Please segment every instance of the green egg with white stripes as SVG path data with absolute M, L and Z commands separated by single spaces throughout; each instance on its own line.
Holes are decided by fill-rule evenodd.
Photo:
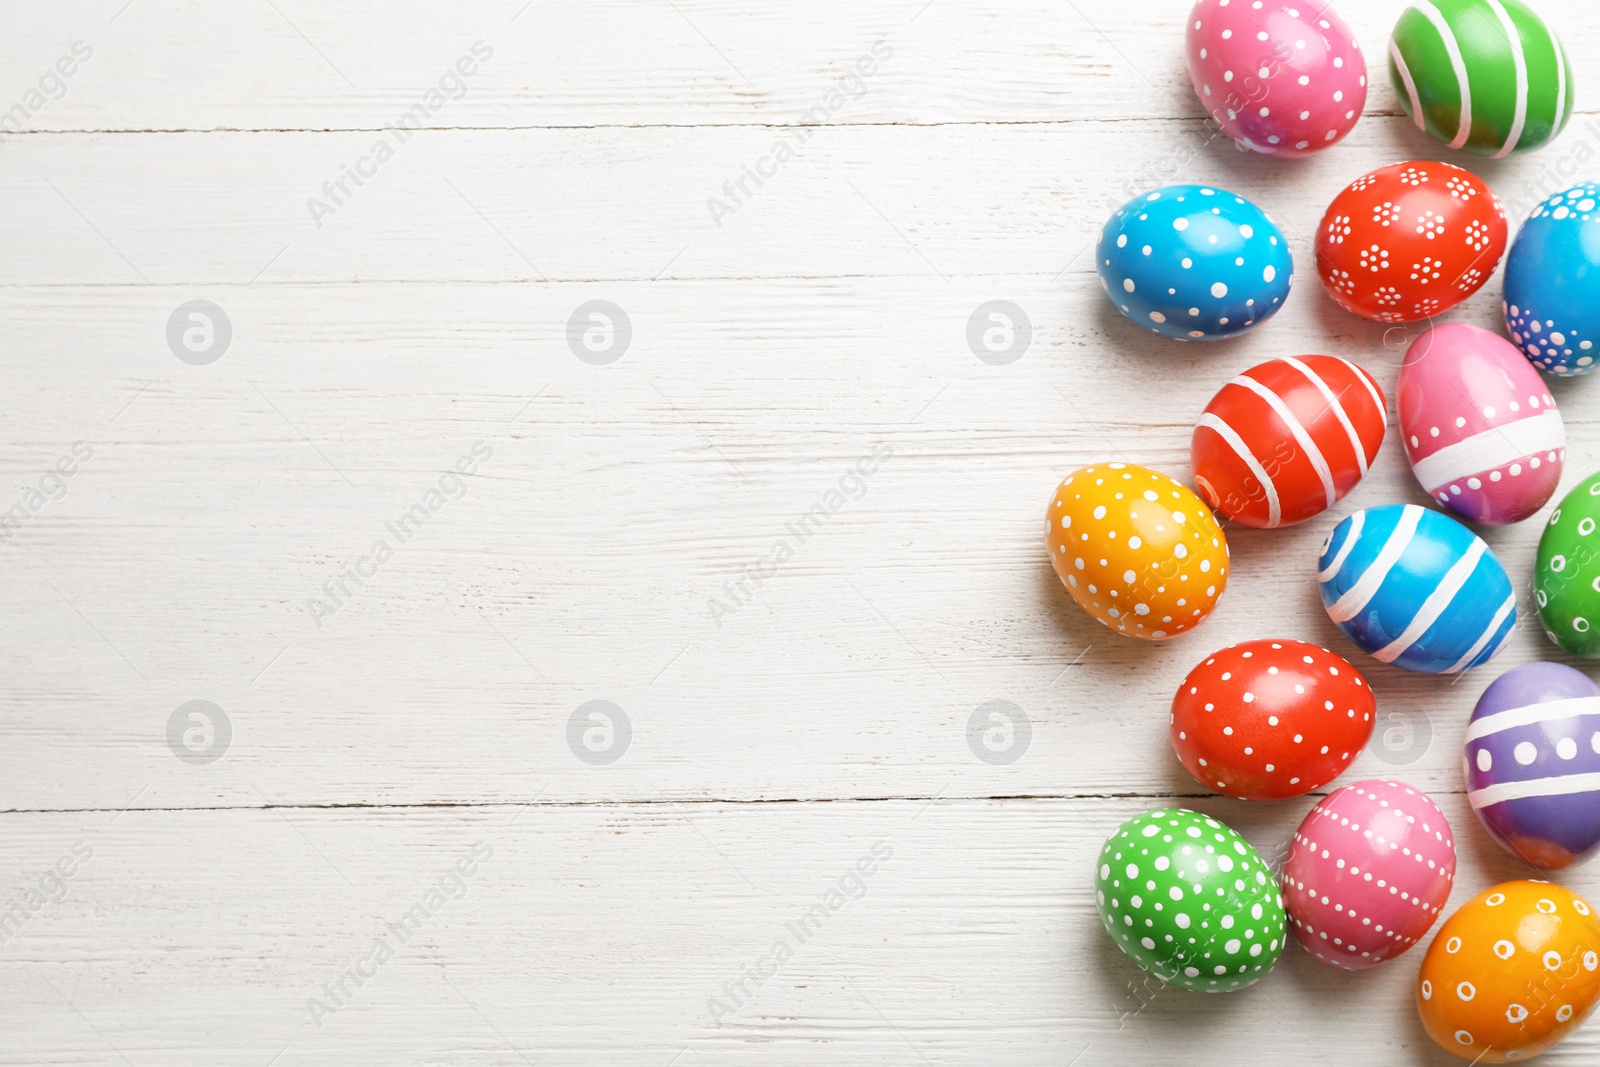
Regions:
M 1399 17 L 1389 44 L 1390 77 L 1403 109 L 1426 133 L 1453 148 L 1497 158 L 1542 147 L 1561 133 L 1573 111 L 1573 78 L 1567 56 L 1551 27 L 1523 0 L 1414 0 Z

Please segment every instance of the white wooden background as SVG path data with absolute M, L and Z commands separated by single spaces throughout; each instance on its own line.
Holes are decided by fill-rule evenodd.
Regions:
M 1187 83 L 1176 0 L 811 0 L 756 8 L 723 0 L 342 0 L 67 0 L 0 5 L 0 110 L 23 102 L 21 133 L 0 137 L 0 511 L 82 440 L 94 455 L 0 547 L 0 910 L 42 882 L 52 898 L 0 936 L 0 1064 L 442 1064 L 1224 1064 L 1262 1048 L 1284 1064 L 1454 1064 L 1420 1030 L 1410 992 L 1421 953 L 1352 977 L 1291 951 L 1267 983 L 1227 998 L 1200 998 L 1148 983 L 1099 930 L 1090 883 L 1100 840 L 1131 813 L 1176 801 L 1225 817 L 1275 857 L 1313 799 L 1252 806 L 1203 795 L 1170 754 L 1165 709 L 1178 679 L 1213 647 L 1261 635 L 1308 638 L 1355 656 L 1321 612 L 1308 572 L 1334 514 L 1286 532 L 1234 532 L 1231 592 L 1199 633 L 1154 649 L 1114 639 L 1070 605 L 1046 563 L 1039 520 L 1059 476 L 1113 455 L 1185 474 L 1190 424 L 1221 381 L 1268 356 L 1320 350 L 1360 360 L 1391 390 L 1408 336 L 1348 317 L 1322 296 L 1311 266 L 1311 232 L 1333 193 L 1372 166 L 1443 151 L 1403 120 L 1378 63 L 1365 118 L 1345 144 L 1308 162 L 1248 158 L 1208 133 Z M 1234 344 L 1182 347 L 1128 327 L 1099 295 L 1087 249 L 1110 208 L 1144 187 L 1177 180 L 1214 182 L 1258 199 L 1294 239 L 1297 295 L 1269 326 Z M 1370 664 L 1384 737 L 1349 774 L 1394 776 L 1432 791 L 1460 835 L 1459 903 L 1489 882 L 1524 874 L 1475 827 L 1460 791 L 1457 753 L 1467 711 L 1496 671 L 1553 651 L 1525 628 L 1495 666 L 1451 684 Z M 1600 14 L 1584 0 L 1540 0 L 1576 61 L 1579 113 L 1559 143 L 1524 160 L 1474 164 L 1523 216 L 1538 196 L 1600 171 Z M 319 628 L 305 605 L 480 440 L 493 458 Z M 493 56 L 320 227 L 307 206 L 480 40 Z M 893 53 L 750 201 L 716 226 L 706 205 L 879 44 Z M 874 448 L 893 450 L 854 498 L 737 610 L 714 622 L 706 607 Z M 308 1006 L 480 841 L 493 855 L 338 1011 L 314 1021 Z M 974 308 L 996 298 L 1025 308 L 1034 332 L 1023 357 L 1002 367 L 978 360 L 964 338 Z M 568 349 L 567 317 L 596 298 L 625 308 L 634 336 L 620 361 L 595 367 Z M 168 316 L 195 298 L 223 307 L 234 335 L 221 360 L 195 367 L 167 347 Z M 622 758 L 592 766 L 569 748 L 568 718 L 588 700 L 614 701 L 632 726 Z M 233 733 L 222 759 L 196 766 L 168 745 L 168 717 L 191 699 L 220 706 Z M 1568 484 L 1600 465 L 1600 382 L 1556 384 L 1570 434 Z M 1021 708 L 1032 734 L 1019 759 L 991 764 L 968 747 L 968 717 L 993 699 Z M 874 846 L 893 855 L 802 945 L 785 926 L 838 885 Z M 1395 442 L 1340 510 L 1420 495 Z M 1371 59 L 1381 59 L 1396 0 L 1341 0 Z M 1526 589 L 1539 520 L 1488 537 Z M 27 96 L 79 40 L 93 51 L 53 98 Z M 1542 1062 L 1593 1063 L 1599 1025 Z M 1494 325 L 1499 278 L 1455 317 Z M 751 970 L 772 972 L 735 1005 L 724 990 Z M 1574 889 L 1600 895 L 1600 870 L 1562 876 Z

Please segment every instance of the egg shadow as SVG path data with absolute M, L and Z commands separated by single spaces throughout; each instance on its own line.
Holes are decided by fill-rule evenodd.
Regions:
M 1064 648 L 1071 649 L 1091 648 L 1114 635 L 1079 607 L 1049 559 L 1042 559 L 1036 573 L 1039 597 L 1056 631 L 1061 635 Z
M 1380 324 L 1356 315 L 1340 306 L 1325 289 L 1317 272 L 1314 251 L 1308 258 L 1309 285 L 1313 288 L 1314 306 L 1310 310 L 1316 324 L 1317 336 L 1361 357 L 1352 360 L 1371 370 L 1376 365 L 1387 372 L 1380 376 L 1379 382 L 1392 411 L 1395 400 L 1393 393 L 1397 374 L 1409 345 L 1424 330 L 1402 324 Z
M 1206 993 L 1163 982 L 1143 970 L 1125 954 L 1092 913 L 1087 913 L 1085 920 L 1101 927 L 1101 934 L 1091 938 L 1097 946 L 1090 962 L 1098 988 L 1122 989 L 1130 992 L 1125 1014 L 1119 1015 L 1118 1030 L 1144 1026 L 1174 1036 L 1237 1027 L 1240 1013 L 1250 1010 L 1250 998 L 1245 990 L 1222 993 Z
M 1047 558 L 1036 571 L 1039 596 L 1044 602 L 1044 610 L 1062 641 L 1064 649 L 1074 654 L 1082 650 L 1084 663 L 1092 656 L 1100 670 L 1115 674 L 1133 686 L 1152 663 L 1168 667 L 1175 661 L 1181 661 L 1188 655 L 1170 641 L 1148 641 L 1121 635 L 1100 623 L 1078 605 Z M 1162 700 L 1163 709 L 1170 699 L 1169 695 Z M 1068 677 L 1075 667 L 1067 666 Z
M 1119 356 L 1141 359 L 1187 359 L 1196 363 L 1210 355 L 1226 351 L 1251 333 L 1249 329 L 1233 336 L 1209 341 L 1168 337 L 1152 329 L 1136 325 L 1101 288 L 1097 280 L 1093 285 L 1100 296 L 1094 322 L 1099 335 L 1107 344 L 1116 346 Z

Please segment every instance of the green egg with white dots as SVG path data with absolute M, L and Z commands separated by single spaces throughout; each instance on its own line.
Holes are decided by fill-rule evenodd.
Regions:
M 1600 659 L 1600 472 L 1583 480 L 1562 499 L 1550 516 L 1539 541 L 1535 574 L 1535 598 L 1545 631 L 1555 644 L 1573 656 Z
M 1226 992 L 1245 988 L 1266 975 L 1280 958 L 1286 942 L 1286 915 L 1277 880 L 1254 847 L 1232 828 L 1204 814 L 1182 809 L 1163 809 L 1144 813 L 1125 822 L 1104 844 L 1096 868 L 1097 903 L 1102 922 L 1117 945 L 1144 970 L 1166 982 L 1199 992 Z

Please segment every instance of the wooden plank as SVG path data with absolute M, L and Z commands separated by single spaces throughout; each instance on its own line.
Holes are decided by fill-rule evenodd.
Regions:
M 0 65 L 0 100 L 28 105 L 10 130 L 383 129 L 422 103 L 430 127 L 507 128 L 534 126 L 1016 122 L 1201 116 L 1183 61 L 1184 5 L 1138 0 L 1116 5 L 901 0 L 892 4 L 862 5 L 836 0 L 752 8 L 721 0 L 682 0 L 669 5 L 616 0 L 569 6 L 519 0 L 466 0 L 444 7 L 414 0 L 378 5 L 321 5 L 299 0 L 226 8 L 195 1 L 74 2 L 15 11 Z M 1381 62 L 1395 9 L 1380 0 L 1344 0 L 1338 6 L 1375 62 L 1370 111 L 1399 111 Z M 1575 56 L 1594 27 L 1591 15 L 1574 7 L 1556 16 Z M 471 74 L 450 78 L 464 55 Z
M 1024 274 L 1055 281 L 1090 268 L 1092 242 L 1115 207 L 1150 188 L 1177 181 L 1212 183 L 1255 199 L 1280 222 L 1308 283 L 1312 235 L 1331 197 L 1358 174 L 1406 156 L 1435 156 L 1435 146 L 1399 117 L 1366 122 L 1339 148 L 1308 162 L 1246 158 L 1195 122 L 1145 121 L 1110 124 L 839 128 L 817 132 L 801 153 L 759 186 L 745 176 L 773 147 L 775 132 L 762 128 L 445 131 L 414 134 L 379 167 L 372 134 L 62 135 L 11 142 L 0 189 L 14 209 L 0 218 L 0 243 L 30 252 L 0 262 L 0 285 L 146 284 L 195 286 L 385 281 L 586 282 L 595 286 L 679 278 L 840 278 L 922 275 L 935 279 Z M 1573 183 L 1600 154 L 1600 117 L 1580 117 L 1557 149 L 1482 166 L 1518 220 L 1545 194 Z M 1109 177 L 1072 159 L 1118 159 L 1119 173 Z M 359 165 L 373 173 L 358 185 L 345 174 Z
M 1100 928 L 1089 886 L 1098 845 L 1120 820 L 1159 801 L 1119 800 L 754 805 L 536 806 L 524 809 L 190 812 L 5 815 L 0 854 L 19 887 L 77 847 L 92 850 L 63 888 L 0 946 L 8 1008 L 3 1063 L 95 1064 L 335 1063 L 572 1064 L 758 1063 L 1025 1064 L 1163 1062 L 1179 1044 L 1192 1063 L 1231 1063 L 1240 1048 L 1271 1047 L 1275 1064 L 1449 1063 L 1416 1023 L 1412 989 L 1421 948 L 1370 973 L 1334 972 L 1296 947 L 1260 986 L 1222 999 L 1160 988 L 1119 953 Z M 1453 797 L 1446 807 L 1466 850 L 1454 903 L 1515 872 Z M 1307 804 L 1202 803 L 1275 856 Z M 1542 1062 L 1588 1064 L 1600 1049 L 1600 1032 L 1591 1026 Z M 1591 871 L 1567 880 L 1592 897 L 1600 885 Z M 820 901 L 827 917 L 802 928 L 799 917 Z
M 1336 512 L 1286 532 L 1233 531 L 1234 582 L 1216 616 L 1193 638 L 1149 648 L 1111 637 L 1070 604 L 1046 563 L 1038 525 L 1052 487 L 1072 467 L 1117 456 L 1184 474 L 1190 421 L 1220 382 L 1269 355 L 1315 347 L 1362 360 L 1392 395 L 1404 338 L 1338 313 L 1314 288 L 1291 301 L 1278 320 L 1233 346 L 1184 349 L 1131 329 L 1107 307 L 1090 278 L 909 279 L 640 283 L 603 289 L 632 311 L 635 346 L 613 366 L 590 366 L 567 349 L 561 325 L 590 286 L 403 285 L 8 289 L 0 299 L 9 413 L 3 453 L 17 497 L 79 439 L 95 449 L 68 487 L 4 545 L 0 645 L 9 655 L 7 808 L 295 803 L 523 801 L 545 789 L 560 799 L 966 796 L 1195 791 L 1167 748 L 1165 707 L 1183 674 L 1212 648 L 1266 634 L 1316 639 L 1358 661 L 1377 691 L 1398 764 L 1365 755 L 1358 773 L 1396 772 L 1432 790 L 1459 789 L 1458 744 L 1471 703 L 1498 668 L 1554 652 L 1534 628 L 1518 634 L 1497 666 L 1449 685 L 1372 663 L 1327 623 L 1308 575 L 1323 535 L 1350 508 L 1422 497 L 1394 444 Z M 211 366 L 187 366 L 166 349 L 165 317 L 198 291 L 223 300 L 234 325 L 233 348 Z M 1032 348 L 1009 367 L 980 362 L 965 342 L 966 317 L 995 296 L 1016 300 L 1039 324 Z M 200 769 L 176 759 L 165 741 L 168 716 L 196 698 L 221 705 L 234 727 L 227 758 Z M 568 719 L 591 699 L 616 702 L 633 727 L 626 757 L 600 768 L 579 760 L 568 742 Z M 975 709 L 998 698 L 1023 708 L 1034 728 L 1025 757 L 997 767 L 975 756 L 966 731 Z M 493 454 L 419 533 L 390 528 L 480 442 Z M 1600 465 L 1578 382 L 1560 386 L 1571 433 L 1568 484 Z M 1528 587 L 1538 525 L 1488 531 L 1519 588 Z M 339 577 L 381 539 L 396 551 L 364 581 Z M 802 542 L 796 524 L 833 490 L 852 493 Z M 1480 293 L 1471 316 L 1492 326 L 1493 296 Z M 864 479 L 854 470 L 875 449 L 892 449 Z M 791 560 L 769 567 L 777 543 L 790 542 Z M 63 338 L 71 338 L 71 378 L 63 376 Z

